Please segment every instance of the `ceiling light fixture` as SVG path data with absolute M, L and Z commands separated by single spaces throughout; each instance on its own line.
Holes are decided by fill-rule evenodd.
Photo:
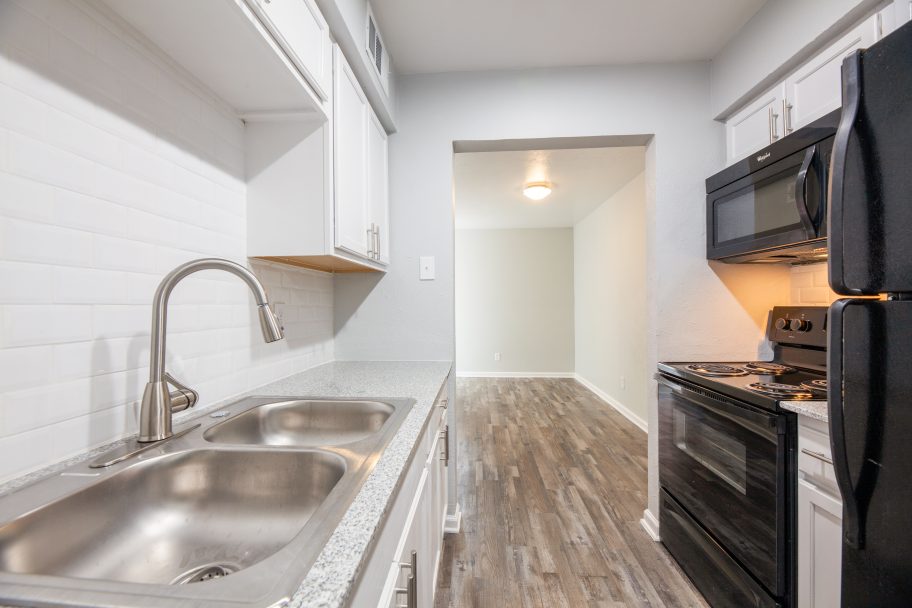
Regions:
M 548 196 L 552 191 L 552 184 L 549 182 L 533 182 L 525 184 L 523 191 L 524 196 L 532 200 L 541 200 Z

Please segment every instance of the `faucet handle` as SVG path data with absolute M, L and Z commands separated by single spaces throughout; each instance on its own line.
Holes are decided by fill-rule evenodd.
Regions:
M 164 378 L 168 383 L 174 386 L 177 390 L 170 392 L 171 409 L 172 413 L 186 410 L 195 406 L 199 398 L 199 394 L 194 390 L 188 387 L 177 380 L 169 373 L 165 372 Z

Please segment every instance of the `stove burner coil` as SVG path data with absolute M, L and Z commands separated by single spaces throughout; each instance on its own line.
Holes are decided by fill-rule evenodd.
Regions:
M 747 388 L 755 392 L 762 394 L 779 398 L 784 398 L 796 400 L 810 399 L 814 396 L 809 390 L 801 386 L 790 384 L 762 382 L 748 384 Z
M 756 361 L 745 364 L 745 369 L 762 374 L 776 374 L 776 375 L 792 373 L 796 371 L 796 369 L 789 366 L 771 362 L 764 362 Z
M 748 374 L 744 369 L 730 365 L 718 363 L 703 363 L 687 365 L 686 369 L 701 375 L 711 377 L 724 377 L 743 376 Z
M 807 380 L 801 383 L 801 387 L 816 393 L 827 393 L 827 379 L 815 379 L 813 380 Z

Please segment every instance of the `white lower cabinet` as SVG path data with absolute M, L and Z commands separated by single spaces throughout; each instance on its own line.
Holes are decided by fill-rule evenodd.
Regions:
M 443 544 L 443 532 L 447 503 L 446 409 L 442 406 L 446 397 L 445 384 L 424 433 L 416 449 L 397 496 L 355 588 L 350 605 L 354 608 L 393 608 L 397 607 L 422 608 L 433 606 Z
M 798 608 L 836 608 L 840 607 L 841 585 L 842 514 L 842 503 L 836 487 L 833 469 L 826 424 L 815 420 L 799 417 L 799 455 L 798 462 L 799 474 L 797 498 L 798 502 L 798 520 L 797 524 L 798 542 Z

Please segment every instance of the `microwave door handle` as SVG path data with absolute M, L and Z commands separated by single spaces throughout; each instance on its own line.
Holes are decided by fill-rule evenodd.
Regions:
M 817 153 L 817 145 L 808 148 L 796 179 L 795 197 L 798 212 L 801 223 L 805 230 L 808 239 L 812 239 L 817 237 L 817 228 L 813 219 L 810 214 L 807 201 L 808 189 L 807 178 L 808 172 L 812 170 L 814 159 Z

